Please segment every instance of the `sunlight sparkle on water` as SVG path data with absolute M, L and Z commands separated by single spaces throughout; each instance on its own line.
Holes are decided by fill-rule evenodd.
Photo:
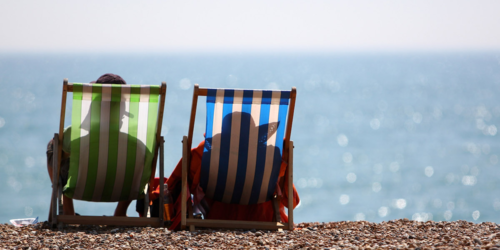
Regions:
M 398 171 L 400 166 L 398 162 L 392 162 L 389 167 L 389 168 L 392 172 L 396 172 Z
M 350 183 L 354 183 L 356 181 L 357 177 L 355 173 L 349 173 L 346 177 L 347 181 Z
M 479 156 L 481 153 L 481 148 L 477 145 L 474 143 L 468 143 L 467 146 L 467 150 L 472 154 L 475 156 Z
M 412 220 L 413 220 L 421 222 L 425 222 L 431 220 L 432 220 L 433 216 L 432 213 L 415 213 L 414 215 L 413 213 Z
M 191 87 L 191 83 L 190 79 L 186 78 L 182 78 L 184 79 L 181 79 L 179 83 L 179 87 L 184 90 L 186 90 L 190 88 Z
M 434 108 L 432 115 L 434 118 L 438 120 L 441 119 L 442 115 L 442 113 L 441 109 L 436 107 L 437 108 Z
M 378 209 L 378 213 L 379 217 L 384 217 L 388 215 L 389 213 L 389 208 L 384 206 L 383 206 Z
M 377 174 L 381 174 L 383 170 L 383 165 L 379 163 L 380 164 L 375 164 L 373 167 L 373 171 Z
M 27 157 L 26 157 L 24 161 L 26 166 L 29 168 L 33 168 L 31 167 L 35 166 L 35 159 L 33 157 L 29 156 Z
M 341 205 L 345 205 L 349 203 L 350 199 L 349 195 L 343 194 L 342 194 L 339 199 L 339 201 Z
M 447 220 L 451 220 L 453 214 L 452 211 L 448 210 L 446 211 L 445 211 L 444 215 L 443 215 L 446 221 Z
M 357 213 L 354 217 L 354 221 L 360 221 L 365 220 L 365 214 L 363 213 Z
M 417 112 L 413 114 L 412 119 L 414 122 L 418 124 L 421 123 L 423 118 L 422 119 L 422 114 L 421 114 Z
M 28 206 L 26 206 L 25 209 L 25 215 L 27 216 L 31 216 L 33 213 L 33 208 Z
M 10 176 L 7 182 L 8 186 L 10 186 L 17 194 L 23 187 L 22 183 L 16 180 L 16 178 L 15 178 L 11 176 L 11 178 Z
M 462 177 L 462 184 L 468 186 L 474 186 L 476 184 L 477 180 L 475 176 L 471 175 L 467 175 Z
M 374 192 L 378 192 L 380 191 L 382 187 L 380 183 L 378 182 L 374 182 L 372 185 L 372 191 Z
M 342 134 L 341 134 L 337 136 L 337 140 L 338 144 L 342 147 L 346 147 L 348 144 L 348 137 L 346 135 Z
M 329 118 L 325 116 L 321 115 L 316 115 L 314 118 L 314 123 L 320 128 L 327 128 L 329 126 L 330 122 Z
M 335 93 L 339 91 L 340 89 L 341 88 L 339 83 L 335 81 L 330 81 L 326 83 L 327 87 L 329 88 L 332 93 Z
M 490 134 L 488 135 L 495 136 L 497 133 L 497 129 L 495 125 L 491 125 L 487 127 L 485 134 Z
M 280 88 L 278 84 L 279 83 L 273 82 L 271 82 L 267 84 L 266 88 L 269 89 L 276 90 Z
M 424 171 L 425 175 L 428 177 L 432 177 L 433 173 L 434 175 L 434 170 L 432 166 L 427 166 Z
M 449 202 L 448 202 L 446 206 L 447 206 L 448 210 L 453 210 L 455 207 L 455 203 L 451 201 Z
M 378 107 L 380 111 L 386 111 L 388 107 L 388 105 L 386 101 L 382 100 L 380 102 L 379 100 L 377 107 Z
M 474 220 L 478 220 L 480 216 L 480 212 L 477 210 L 476 210 L 472 213 L 472 217 Z
M 434 199 L 433 202 L 433 206 L 436 208 L 440 208 L 442 205 L 442 201 L 439 199 Z
M 226 78 L 226 84 L 231 87 L 234 87 L 238 85 L 238 78 L 236 76 L 232 75 L 228 75 Z
M 495 202 L 494 200 L 493 206 L 496 211 L 499 211 L 500 209 L 500 200 L 496 200 Z
M 342 158 L 345 164 L 346 163 L 351 163 L 353 159 L 353 157 L 351 153 L 347 152 L 343 154 Z
M 378 130 L 380 127 L 380 120 L 375 118 L 371 120 L 370 123 L 370 127 L 374 130 Z
M 394 201 L 393 202 L 393 206 L 396 208 L 400 209 L 404 209 L 406 207 L 407 203 L 405 199 L 398 199 Z
M 301 178 L 296 181 L 296 186 L 299 188 L 321 188 L 323 184 L 323 183 L 322 179 L 318 178 L 311 178 L 307 179 L 303 178 Z

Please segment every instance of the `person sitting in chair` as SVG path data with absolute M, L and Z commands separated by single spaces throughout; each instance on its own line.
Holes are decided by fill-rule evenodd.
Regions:
M 61 168 L 60 173 L 62 184 L 64 187 L 68 180 L 68 173 L 70 162 L 71 149 L 70 146 L 70 126 L 64 130 L 64 139 L 62 144 Z M 91 83 L 108 84 L 121 84 L 125 85 L 126 83 L 124 79 L 118 75 L 109 73 L 107 73 L 99 77 L 96 81 L 92 81 Z M 53 139 L 48 142 L 46 154 L 47 156 L 47 165 L 49 176 L 52 183 L 53 179 L 52 165 L 54 160 L 53 153 L 54 152 Z M 65 215 L 75 215 L 75 213 L 72 199 L 64 195 L 63 196 L 63 210 Z M 131 200 L 127 200 L 118 202 L 117 206 L 114 213 L 114 216 L 126 216 L 127 209 L 131 202 Z
M 248 205 L 243 205 L 232 202 L 228 203 L 217 201 L 205 195 L 204 190 L 204 184 L 200 177 L 203 175 L 202 164 L 202 159 L 204 154 L 210 154 L 207 150 L 206 143 L 211 144 L 214 138 L 219 137 L 218 140 L 222 137 L 227 137 L 227 129 L 223 129 L 224 133 L 215 135 L 207 140 L 203 140 L 196 148 L 191 149 L 191 163 L 188 170 L 188 195 L 193 194 L 194 198 L 194 213 L 200 212 L 206 219 L 229 220 L 262 221 L 272 222 L 275 218 L 272 200 L 260 203 Z M 277 192 L 283 192 L 283 197 L 279 205 L 279 212 L 283 221 L 288 222 L 288 218 L 284 208 L 288 206 L 288 199 L 293 199 L 293 206 L 295 207 L 299 204 L 300 198 L 294 186 L 293 190 L 293 194 L 288 194 L 286 177 L 287 167 L 288 152 L 284 151 L 282 157 L 277 149 L 274 156 L 282 158 L 278 176 Z M 182 158 L 180 160 L 168 179 L 165 180 L 172 195 L 175 202 L 174 206 L 176 211 L 170 229 L 180 229 L 181 213 L 181 200 Z M 260 150 L 266 150 L 265 142 L 270 134 L 266 134 L 263 138 L 258 138 Z M 241 119 L 250 121 L 250 126 L 256 126 L 248 113 L 241 113 Z M 230 126 L 231 119 L 229 114 L 223 121 L 223 126 Z M 277 127 L 279 124 L 269 124 L 267 125 Z M 156 196 L 159 192 L 159 188 L 156 186 Z M 236 183 L 237 186 L 243 186 L 243 183 Z

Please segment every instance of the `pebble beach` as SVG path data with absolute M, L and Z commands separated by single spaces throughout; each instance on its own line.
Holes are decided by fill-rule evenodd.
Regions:
M 286 231 L 202 229 L 191 232 L 187 231 L 170 231 L 165 228 L 137 227 L 85 226 L 67 226 L 60 230 L 50 230 L 46 221 L 23 227 L 17 227 L 7 224 L 0 224 L 0 249 L 423 249 L 500 249 L 500 225 L 491 222 L 475 223 L 465 221 L 443 222 L 419 222 L 406 219 L 400 219 L 378 223 L 374 223 L 363 221 L 352 222 L 348 221 L 321 223 L 304 223 L 296 224 L 293 231 Z

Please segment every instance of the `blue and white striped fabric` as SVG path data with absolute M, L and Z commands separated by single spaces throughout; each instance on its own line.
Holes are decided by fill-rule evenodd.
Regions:
M 226 203 L 241 204 L 255 204 L 264 202 L 270 199 L 274 193 L 280 169 L 282 154 L 284 132 L 290 95 L 290 91 L 242 90 L 214 89 L 208 89 L 207 98 L 207 118 L 205 146 L 202 161 L 200 184 L 208 198 Z

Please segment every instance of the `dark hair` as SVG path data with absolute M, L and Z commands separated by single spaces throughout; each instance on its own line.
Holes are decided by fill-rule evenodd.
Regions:
M 126 83 L 124 79 L 118 75 L 110 73 L 106 73 L 98 78 L 96 81 L 91 82 L 91 83 L 95 83 L 116 84 L 121 84 L 125 85 Z

